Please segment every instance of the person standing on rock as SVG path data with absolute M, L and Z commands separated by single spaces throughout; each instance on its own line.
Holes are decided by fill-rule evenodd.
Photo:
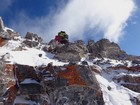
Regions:
M 68 36 L 65 31 L 60 31 L 56 37 L 55 35 L 55 40 L 61 43 L 62 44 L 67 44 L 68 42 Z

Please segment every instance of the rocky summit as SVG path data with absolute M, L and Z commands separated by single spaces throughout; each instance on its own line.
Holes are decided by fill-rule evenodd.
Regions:
M 68 37 L 60 43 L 59 40 L 59 36 L 48 43 L 45 43 L 42 38 L 38 35 L 32 32 L 27 32 L 25 37 L 21 37 L 19 33 L 5 26 L 1 18 L 0 19 L 0 105 L 140 105 L 140 56 L 129 55 L 119 47 L 118 43 L 111 42 L 107 39 L 102 39 L 96 42 L 90 39 L 86 45 L 84 41 L 80 40 L 70 42 L 68 41 Z M 61 31 L 61 34 L 66 35 L 64 31 Z

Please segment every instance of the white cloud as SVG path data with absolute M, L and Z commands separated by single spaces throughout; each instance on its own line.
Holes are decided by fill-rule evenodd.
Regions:
M 17 23 L 13 24 L 13 27 L 23 33 L 30 31 L 35 33 L 39 33 L 41 35 L 45 36 L 46 40 L 48 41 L 52 38 L 53 38 L 55 34 L 61 30 L 65 30 L 70 36 L 71 39 L 81 39 L 89 36 L 84 36 L 85 32 L 89 30 L 96 31 L 100 33 L 103 33 L 104 37 L 107 38 L 112 41 L 118 42 L 120 38 L 123 34 L 123 30 L 125 27 L 127 23 L 127 21 L 132 14 L 135 9 L 135 4 L 133 0 L 70 0 L 64 7 L 60 7 L 62 8 L 59 12 L 55 12 L 52 16 L 52 14 L 45 17 L 37 18 L 33 20 L 22 14 L 20 19 L 21 21 Z

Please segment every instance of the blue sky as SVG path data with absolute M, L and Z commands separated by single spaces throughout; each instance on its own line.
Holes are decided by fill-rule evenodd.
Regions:
M 71 40 L 76 39 L 91 39 L 98 40 L 104 37 L 109 39 L 112 41 L 118 42 L 121 48 L 129 54 L 138 55 L 140 56 L 140 25 L 139 27 L 140 21 L 140 1 L 138 0 L 113 0 L 117 2 L 113 2 L 111 0 L 96 0 L 90 1 L 92 0 L 86 0 L 87 2 L 83 0 L 28 0 L 0 0 L 3 3 L 0 3 L 0 15 L 3 19 L 6 26 L 12 28 L 16 31 L 20 32 L 23 37 L 25 35 L 27 31 L 30 31 L 38 34 L 42 36 L 47 41 L 51 40 L 58 31 L 62 30 L 66 30 L 66 32 L 70 35 L 71 39 Z M 135 6 L 133 6 L 133 4 L 134 2 Z M 132 11 L 132 7 L 133 7 L 133 13 Z M 116 9 L 118 10 L 116 14 Z M 102 2 L 106 1 L 106 3 Z M 122 8 L 120 8 L 121 6 L 122 4 Z

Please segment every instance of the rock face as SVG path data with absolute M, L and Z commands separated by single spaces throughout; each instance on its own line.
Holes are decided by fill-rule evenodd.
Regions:
M 77 41 L 76 42 L 67 44 L 56 50 L 57 54 L 56 52 L 55 58 L 56 58 L 61 61 L 80 61 L 82 56 L 83 58 L 85 53 L 86 54 L 88 51 L 88 50 L 84 44 L 85 43 L 81 40 L 79 40 Z
M 120 49 L 120 48 L 116 43 L 112 42 L 111 42 L 107 39 L 102 39 L 98 41 L 94 44 L 94 42 L 93 41 L 89 41 L 88 45 L 87 49 L 88 48 L 90 54 L 90 58 L 99 57 L 105 57 L 115 59 L 123 59 L 126 55 L 126 53 Z
M 22 42 L 25 43 L 27 46 L 32 47 L 36 47 L 40 44 L 38 43 L 42 43 L 43 39 L 36 34 L 30 33 L 32 32 L 27 32 L 26 37 L 25 35 L 25 40 Z
M 18 96 L 22 95 L 23 97 L 25 94 L 25 99 L 28 98 L 28 100 L 31 100 L 41 104 L 42 105 L 66 105 L 64 104 L 71 105 L 104 105 L 104 103 L 101 89 L 100 88 L 99 84 L 96 79 L 93 70 L 92 72 L 93 67 L 82 65 L 72 64 L 61 66 L 52 66 L 50 63 L 48 66 L 44 66 L 38 67 L 36 69 L 32 67 L 31 66 L 21 65 L 17 65 L 17 63 L 14 67 L 14 74 L 16 75 L 18 84 L 19 84 L 19 87 L 15 86 L 10 88 L 11 93 L 9 93 L 8 100 L 5 102 L 10 104 L 9 101 L 10 100 L 12 104 L 18 92 Z M 47 100 L 43 98 L 41 97 L 47 97 Z M 35 69 L 38 72 L 36 73 L 35 74 Z M 16 91 L 11 91 L 14 89 Z

